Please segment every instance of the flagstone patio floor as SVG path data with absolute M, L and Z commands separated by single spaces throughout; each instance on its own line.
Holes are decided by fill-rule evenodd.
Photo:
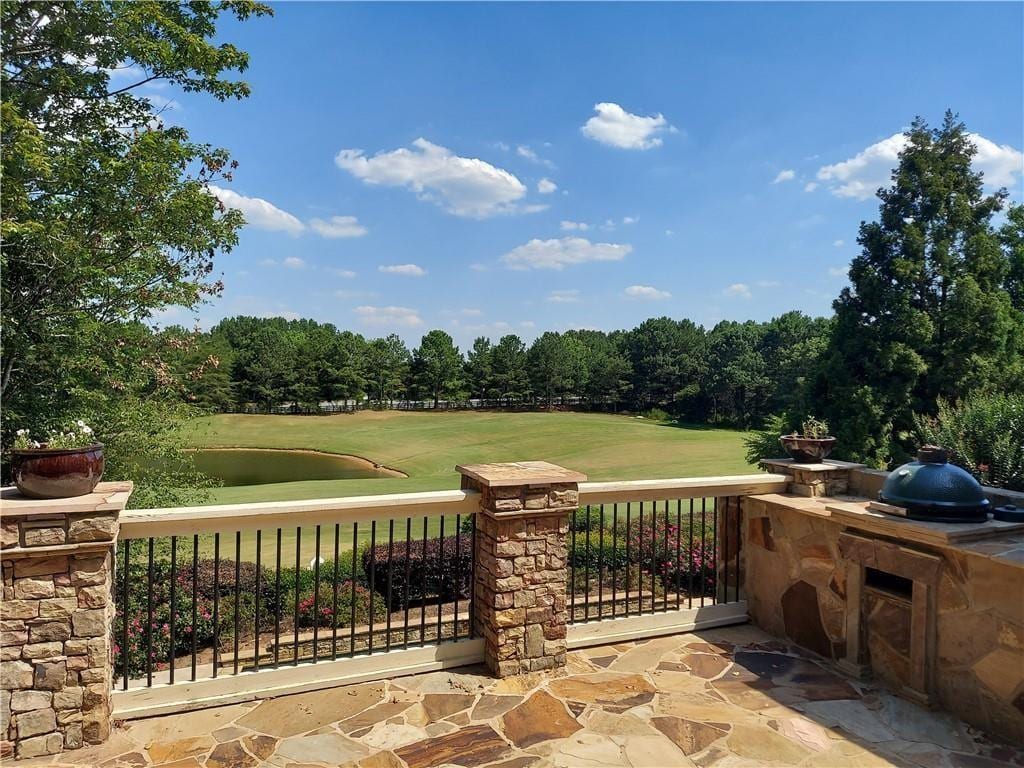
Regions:
M 864 768 L 887 765 L 944 768 L 1024 767 L 1024 750 L 1001 745 L 946 714 L 926 711 L 879 688 L 842 677 L 828 664 L 749 625 L 594 648 L 571 653 L 565 670 L 502 680 L 491 679 L 480 667 L 426 674 L 123 723 L 106 744 L 20 765 L 61 765 L 109 768 L 228 768 L 342 766 L 357 768 L 421 768 L 485 766 L 492 768 L 721 766 L 789 765 Z

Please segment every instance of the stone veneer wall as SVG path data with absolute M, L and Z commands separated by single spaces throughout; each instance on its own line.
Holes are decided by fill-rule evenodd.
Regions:
M 98 512 L 22 514 L 5 498 L 0 555 L 2 559 L 3 596 L 0 615 L 0 757 L 25 758 L 53 754 L 105 741 L 109 734 L 112 669 L 110 630 L 115 610 L 111 596 L 113 568 L 113 546 L 118 532 L 118 511 L 109 509 Z M 130 492 L 130 483 L 125 491 L 118 486 L 125 500 Z
M 562 666 L 565 662 L 568 614 L 567 603 L 567 540 L 569 515 L 577 506 L 578 494 L 575 486 L 557 484 L 540 487 L 499 487 L 482 489 L 481 513 L 477 515 L 476 529 L 475 618 L 477 631 L 485 638 L 487 664 L 493 673 L 501 677 Z M 507 514 L 511 512 L 522 513 L 511 517 L 497 517 L 492 513 Z
M 919 550 L 943 557 L 942 572 L 937 589 L 934 664 L 931 695 L 935 703 L 966 721 L 1009 741 L 1024 743 L 1024 567 L 993 559 L 984 541 L 947 549 L 913 545 Z M 743 502 L 744 526 L 745 591 L 752 620 L 771 633 L 788 638 L 821 655 L 838 660 L 846 656 L 847 564 L 839 553 L 838 539 L 845 526 L 820 513 L 823 508 L 811 499 L 795 499 L 777 503 L 746 497 Z M 873 594 L 865 594 L 868 648 L 871 664 L 883 681 L 899 686 L 908 674 L 909 607 Z

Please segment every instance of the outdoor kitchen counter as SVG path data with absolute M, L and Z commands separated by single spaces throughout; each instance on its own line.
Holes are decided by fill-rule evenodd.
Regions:
M 860 531 L 901 542 L 953 551 L 992 560 L 1024 570 L 1024 523 L 1008 523 L 992 520 L 985 523 L 936 523 L 907 519 L 868 510 L 869 499 L 852 496 L 818 497 L 811 498 L 790 494 L 763 494 L 748 497 L 752 500 L 784 508 L 790 511 L 831 521 L 835 525 Z
M 1016 743 L 1024 743 L 1024 524 L 999 522 L 953 524 L 918 521 L 868 510 L 869 499 L 852 495 L 808 496 L 788 493 L 747 496 L 741 502 L 743 580 L 749 615 L 759 627 L 833 660 L 855 675 L 869 672 L 878 680 L 915 701 L 941 707 L 989 733 Z

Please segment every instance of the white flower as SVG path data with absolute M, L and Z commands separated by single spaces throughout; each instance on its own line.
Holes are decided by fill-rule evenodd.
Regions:
M 82 427 L 82 432 L 86 434 L 92 434 L 93 430 L 89 427 L 84 425 Z
M 29 432 L 28 431 L 27 429 L 21 429 L 17 430 L 16 435 L 21 436 L 25 435 Z
M 84 427 L 86 426 L 83 420 L 80 419 L 76 421 L 76 424 L 80 427 Z

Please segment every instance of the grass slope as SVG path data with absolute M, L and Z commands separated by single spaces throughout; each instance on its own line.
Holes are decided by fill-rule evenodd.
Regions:
M 460 487 L 455 464 L 543 459 L 586 473 L 591 480 L 614 480 L 732 474 L 752 471 L 744 458 L 741 431 L 676 427 L 624 416 L 562 412 L 544 413 L 463 412 L 437 413 L 384 411 L 319 417 L 297 416 L 219 415 L 200 419 L 190 424 L 190 441 L 197 447 L 303 448 L 359 455 L 403 471 L 410 477 L 366 480 L 332 480 L 297 482 L 214 489 L 214 503 L 230 503 L 448 489 Z

